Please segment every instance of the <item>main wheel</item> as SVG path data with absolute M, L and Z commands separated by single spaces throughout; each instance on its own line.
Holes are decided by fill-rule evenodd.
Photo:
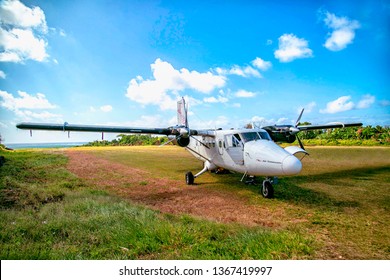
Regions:
M 187 172 L 185 176 L 186 180 L 186 184 L 189 185 L 193 185 L 194 183 L 194 174 L 193 176 L 192 172 Z
M 266 198 L 272 198 L 274 195 L 274 190 L 272 185 L 270 181 L 266 180 L 264 180 L 263 183 L 261 190 L 261 194 Z

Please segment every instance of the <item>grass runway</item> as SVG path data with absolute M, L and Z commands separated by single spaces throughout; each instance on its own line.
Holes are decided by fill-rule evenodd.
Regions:
M 257 186 L 248 186 L 240 182 L 241 174 L 218 175 L 207 173 L 196 179 L 196 185 L 189 187 L 184 184 L 184 174 L 188 171 L 198 172 L 203 165 L 180 147 L 164 147 L 119 147 L 62 149 L 1 152 L 6 158 L 6 163 L 0 170 L 0 253 L 1 259 L 390 259 L 390 148 L 374 147 L 307 147 L 311 155 L 304 159 L 302 173 L 297 176 L 280 178 L 279 184 L 275 186 L 275 198 L 270 200 L 260 197 Z

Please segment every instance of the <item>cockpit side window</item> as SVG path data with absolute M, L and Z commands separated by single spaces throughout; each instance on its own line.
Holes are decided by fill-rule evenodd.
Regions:
M 234 134 L 232 137 L 233 147 L 242 147 L 242 145 L 241 138 L 239 134 Z
M 225 136 L 225 141 L 227 145 L 227 148 L 234 147 L 242 147 L 243 145 L 241 139 L 241 137 L 237 134 L 230 134 Z

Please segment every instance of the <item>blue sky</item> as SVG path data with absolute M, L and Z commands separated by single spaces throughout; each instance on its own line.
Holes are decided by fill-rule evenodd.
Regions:
M 317 124 L 339 121 L 346 122 L 362 122 L 366 125 L 390 125 L 390 59 L 388 50 L 390 18 L 390 0 L 336 1 L 95 1 L 1 1 L 0 3 L 0 132 L 6 143 L 83 141 L 98 140 L 102 136 L 97 133 L 71 133 L 70 139 L 63 132 L 34 132 L 31 139 L 29 132 L 17 130 L 15 124 L 22 121 L 136 126 L 141 127 L 165 127 L 176 123 L 175 103 L 181 96 L 185 96 L 189 104 L 190 126 L 194 128 L 238 128 L 255 121 L 261 125 L 295 123 L 301 108 L 306 108 L 302 120 Z M 109 140 L 117 135 L 106 135 Z

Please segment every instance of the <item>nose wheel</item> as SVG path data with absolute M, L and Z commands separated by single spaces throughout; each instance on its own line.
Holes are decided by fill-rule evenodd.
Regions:
M 264 198 L 273 198 L 274 194 L 274 190 L 273 186 L 271 182 L 271 180 L 267 179 L 263 181 L 262 186 L 260 190 L 261 193 Z
M 277 184 L 278 182 L 278 178 L 276 177 L 273 178 L 267 177 L 262 183 L 260 188 L 259 191 L 265 199 L 266 198 L 273 198 L 274 196 L 274 191 L 273 184 Z M 255 176 L 249 176 L 249 177 L 245 182 L 245 184 L 255 185 L 259 185 L 259 183 L 257 181 Z M 245 173 L 241 180 L 242 182 L 246 176 L 247 178 L 247 174 Z

